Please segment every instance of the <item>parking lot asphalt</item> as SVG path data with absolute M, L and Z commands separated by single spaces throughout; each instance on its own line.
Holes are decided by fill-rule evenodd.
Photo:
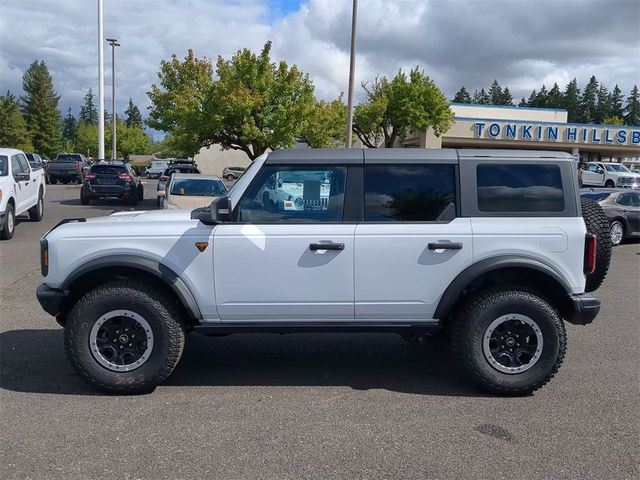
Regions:
M 62 218 L 103 215 L 123 206 L 114 200 L 80 206 L 78 186 L 58 185 L 48 187 L 44 221 L 18 223 L 13 240 L 0 242 L 0 476 L 4 479 L 121 479 L 208 478 L 215 479 L 382 478 L 395 479 L 488 478 L 603 479 L 636 478 L 640 475 L 640 243 L 628 243 L 615 249 L 611 269 L 605 283 L 596 293 L 605 305 L 592 326 L 568 326 L 568 353 L 558 375 L 539 392 L 524 398 L 495 398 L 475 391 L 455 364 L 445 341 L 436 341 L 425 346 L 412 346 L 393 334 L 239 335 L 214 339 L 191 333 L 181 362 L 166 383 L 147 395 L 118 397 L 99 394 L 76 376 L 64 354 L 62 329 L 38 305 L 34 291 L 40 282 L 38 238 Z M 155 181 L 145 184 L 145 199 L 137 209 L 155 208 Z

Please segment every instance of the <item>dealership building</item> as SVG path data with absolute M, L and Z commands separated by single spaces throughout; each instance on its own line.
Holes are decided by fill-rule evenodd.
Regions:
M 640 163 L 640 127 L 567 123 L 567 111 L 563 109 L 537 108 L 465 104 L 455 104 L 450 105 L 454 113 L 454 122 L 451 128 L 439 137 L 429 130 L 413 134 L 401 142 L 397 146 L 425 148 L 507 148 L 564 151 L 571 153 L 582 161 L 623 161 L 628 164 Z

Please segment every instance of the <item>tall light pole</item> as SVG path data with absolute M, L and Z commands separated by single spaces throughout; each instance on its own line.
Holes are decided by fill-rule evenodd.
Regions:
M 117 156 L 116 141 L 116 93 L 116 84 L 115 61 L 115 47 L 119 47 L 120 45 L 117 41 L 117 39 L 111 38 L 106 38 L 107 42 L 111 45 L 112 49 L 112 152 L 111 159 L 115 160 Z
M 103 25 L 103 0 L 98 0 L 98 75 L 99 79 L 98 90 L 98 159 L 105 159 L 104 140 L 104 75 L 103 58 L 104 54 Z
M 357 19 L 357 0 L 353 0 L 352 15 L 351 43 L 350 58 L 349 82 L 348 91 L 348 112 L 346 138 L 346 147 L 351 149 L 352 143 L 353 110 L 353 94 L 354 86 L 355 64 L 356 33 Z

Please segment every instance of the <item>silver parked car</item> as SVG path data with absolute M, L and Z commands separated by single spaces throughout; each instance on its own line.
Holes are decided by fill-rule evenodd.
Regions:
M 618 245 L 626 238 L 640 238 L 640 192 L 623 189 L 583 189 L 581 192 L 581 197 L 591 199 L 597 201 L 606 213 L 610 223 L 611 239 L 613 245 Z
M 228 166 L 223 171 L 222 177 L 229 181 L 232 181 L 237 179 L 243 174 L 247 167 L 235 166 Z

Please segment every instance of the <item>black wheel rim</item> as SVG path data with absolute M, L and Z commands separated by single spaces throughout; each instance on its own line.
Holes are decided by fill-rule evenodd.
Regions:
M 90 333 L 89 342 L 92 355 L 99 364 L 112 371 L 124 372 L 133 370 L 144 364 L 150 357 L 153 347 L 153 333 L 147 321 L 137 313 L 127 310 L 114 310 L 103 315 L 96 321 Z
M 513 374 L 521 373 L 531 368 L 540 358 L 543 346 L 543 336 L 540 328 L 534 320 L 522 314 L 510 314 L 499 317 L 488 326 L 483 338 L 483 353 L 491 366 L 502 373 Z

